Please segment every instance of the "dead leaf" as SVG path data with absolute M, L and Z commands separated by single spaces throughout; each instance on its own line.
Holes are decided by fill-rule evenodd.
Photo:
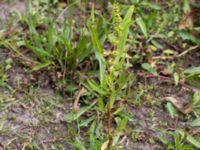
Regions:
M 200 135 L 200 130 L 194 130 L 190 131 L 190 134 L 195 135 Z
M 108 140 L 102 144 L 101 149 L 102 150 L 106 150 L 108 146 L 109 142 L 109 140 Z
M 77 112 L 79 107 L 78 105 L 80 97 L 86 92 L 86 89 L 83 87 L 82 87 L 79 92 L 75 98 L 74 102 L 73 107 L 74 112 Z
M 182 30 L 186 28 L 192 28 L 194 24 L 195 19 L 197 15 L 199 12 L 199 10 L 195 9 L 193 10 L 191 10 L 188 14 L 187 13 L 185 17 L 184 15 L 184 17 L 180 22 L 178 28 L 179 26 L 179 30 Z
M 147 56 L 147 60 L 149 64 L 154 64 L 153 58 L 152 57 L 152 53 L 153 53 L 151 49 L 152 48 L 148 48 L 146 51 Z
M 185 107 L 183 103 L 180 103 L 182 102 L 173 97 L 165 97 L 164 99 L 170 102 L 176 107 L 178 111 L 182 112 L 184 114 L 188 114 L 194 111 L 193 110 L 193 109 L 191 105 L 186 105 Z
M 193 29 L 195 26 L 199 26 L 200 12 L 200 10 L 198 9 L 194 9 L 192 10 L 187 14 L 186 15 L 180 22 L 178 26 L 179 31 L 180 30 L 189 29 L 192 35 L 193 34 L 194 36 L 198 36 L 200 33 Z

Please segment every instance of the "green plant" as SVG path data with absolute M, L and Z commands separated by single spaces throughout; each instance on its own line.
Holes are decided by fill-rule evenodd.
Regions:
M 186 141 L 190 142 L 192 144 L 198 148 L 198 143 L 196 146 L 196 142 L 199 143 L 190 135 L 186 135 L 186 133 L 185 132 L 181 130 L 178 130 L 174 132 L 169 132 L 167 133 L 173 137 L 173 139 L 174 143 L 170 142 L 166 139 L 162 137 L 159 137 L 159 139 L 164 145 L 167 150 L 194 150 L 196 149 L 192 146 L 187 144 Z
M 184 73 L 183 76 L 184 74 L 183 78 L 184 77 L 186 83 L 194 86 L 199 88 L 199 84 L 198 84 L 200 80 L 200 67 L 198 66 L 196 67 L 192 67 L 185 69 L 183 73 Z
M 8 78 L 7 71 L 12 68 L 12 66 L 13 60 L 10 58 L 9 58 L 4 61 L 5 62 L 0 63 L 0 87 L 5 87 L 12 91 L 13 90 L 12 87 L 7 84 Z
M 123 19 L 120 16 L 120 9 L 119 4 L 115 3 L 113 5 L 113 11 L 112 15 L 113 23 L 113 30 L 108 37 L 110 42 L 114 46 L 114 50 L 109 50 L 107 57 L 108 61 L 106 64 L 105 58 L 106 52 L 102 49 L 100 41 L 97 33 L 97 29 L 95 25 L 94 10 L 92 11 L 91 16 L 88 21 L 88 26 L 92 37 L 92 41 L 94 46 L 94 50 L 96 57 L 99 62 L 99 78 L 100 84 L 93 80 L 87 80 L 87 88 L 92 91 L 95 92 L 98 99 L 99 107 L 100 111 L 102 111 L 102 115 L 104 115 L 106 119 L 107 125 L 106 129 L 107 133 L 107 141 L 102 145 L 102 149 L 111 149 L 115 145 L 116 145 L 119 139 L 121 130 L 124 129 L 128 120 L 126 117 L 116 117 L 115 120 L 117 124 L 115 131 L 112 130 L 112 124 L 114 117 L 113 115 L 118 111 L 124 110 L 121 108 L 116 108 L 115 104 L 117 100 L 123 100 L 123 94 L 126 90 L 127 82 L 128 77 L 127 76 L 126 71 L 128 67 L 126 64 L 127 54 L 126 42 L 130 25 L 132 24 L 132 16 L 134 9 L 133 5 L 130 7 Z M 114 109 L 118 110 L 114 113 L 112 112 L 113 108 Z
M 26 41 L 25 42 L 25 46 L 33 52 L 37 57 L 40 63 L 31 70 L 36 71 L 43 68 L 50 67 L 55 67 L 60 68 L 63 74 L 63 76 L 65 76 L 66 70 L 72 70 L 76 68 L 80 62 L 84 60 L 84 59 L 90 52 L 90 44 L 87 44 L 89 40 L 89 38 L 87 35 L 86 31 L 83 29 L 76 29 L 79 34 L 79 40 L 76 42 L 73 41 L 74 36 L 72 30 L 72 22 L 70 19 L 67 24 L 67 20 L 64 20 L 63 23 L 62 27 L 57 24 L 55 18 L 46 20 L 41 20 L 45 24 L 41 24 L 37 13 L 36 14 L 32 14 L 31 9 L 27 9 L 29 10 L 28 14 L 27 21 L 26 21 L 29 27 L 29 35 L 28 39 L 31 39 Z M 41 25 L 47 28 L 48 29 L 41 32 L 43 33 L 37 33 L 40 32 L 35 29 L 41 26 Z M 56 65 L 59 64 L 59 66 Z
M 98 21 L 96 21 L 94 8 L 92 9 L 90 18 L 88 19 L 87 24 L 91 37 L 93 46 L 92 49 L 98 62 L 99 66 L 97 69 L 99 70 L 99 82 L 92 79 L 88 79 L 85 83 L 84 81 L 83 84 L 88 90 L 91 96 L 87 98 L 97 97 L 97 101 L 92 104 L 90 106 L 82 107 L 77 110 L 66 115 L 64 119 L 68 122 L 76 121 L 79 129 L 87 126 L 91 123 L 91 130 L 88 131 L 90 145 L 89 146 L 90 149 L 109 149 L 113 148 L 118 145 L 118 142 L 120 138 L 121 131 L 125 129 L 127 122 L 130 118 L 127 114 L 123 112 L 123 106 L 117 106 L 117 102 L 120 103 L 125 96 L 126 91 L 128 84 L 128 79 L 130 79 L 131 75 L 127 75 L 128 64 L 126 63 L 127 59 L 127 55 L 128 49 L 126 46 L 126 42 L 128 35 L 129 28 L 132 23 L 132 15 L 134 7 L 130 7 L 123 19 L 120 16 L 120 11 L 119 4 L 114 3 L 113 7 L 112 18 L 113 27 L 108 27 L 107 23 L 103 16 L 99 16 Z M 98 119 L 93 116 L 85 120 L 81 121 L 78 119 L 84 114 L 88 112 L 97 111 L 99 115 Z M 75 137 L 76 141 L 75 146 L 79 149 L 84 149 L 86 144 Z M 114 48 L 105 50 L 102 47 L 106 40 L 110 42 Z M 117 124 L 115 130 L 113 130 L 113 123 Z M 103 25 L 103 31 L 98 25 Z M 101 131 L 106 131 L 106 139 L 104 133 Z M 98 103 L 98 107 L 93 104 Z

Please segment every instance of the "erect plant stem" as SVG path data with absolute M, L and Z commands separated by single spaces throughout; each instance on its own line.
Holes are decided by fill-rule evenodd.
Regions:
M 107 110 L 107 132 L 108 146 L 108 150 L 112 150 L 112 143 L 113 139 L 112 126 L 112 121 L 113 117 L 112 110 L 112 106 L 113 106 L 111 102 L 111 98 L 109 102 L 108 101 Z
M 107 122 L 108 120 L 107 124 L 108 122 L 107 129 L 108 127 L 107 132 L 108 139 L 109 141 L 108 146 L 108 150 L 111 150 L 112 148 L 112 142 L 111 129 L 111 123 L 112 117 L 111 112 L 111 108 L 109 105 L 107 112 L 108 116 L 106 117 L 108 118 Z

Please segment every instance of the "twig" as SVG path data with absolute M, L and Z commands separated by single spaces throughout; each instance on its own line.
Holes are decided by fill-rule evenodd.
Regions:
M 172 44 L 161 38 L 160 38 L 164 43 L 173 49 L 177 51 L 178 51 L 182 50 L 178 47 Z
M 196 46 L 191 47 L 179 54 L 175 56 L 175 58 L 179 58 L 194 50 L 195 50 L 200 47 L 198 46 L 200 45 L 196 45 Z
M 167 56 L 156 56 L 152 57 L 154 61 L 155 60 L 161 59 L 164 60 L 168 59 L 169 60 L 173 60 L 173 59 L 182 57 L 188 53 L 192 51 L 197 49 L 198 47 L 199 49 L 199 45 L 195 46 L 194 46 L 187 49 L 181 53 L 171 57 Z

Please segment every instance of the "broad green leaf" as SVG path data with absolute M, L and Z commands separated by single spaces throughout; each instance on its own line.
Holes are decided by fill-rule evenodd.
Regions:
M 155 47 L 159 49 L 163 49 L 164 48 L 163 45 L 162 45 L 157 41 L 153 39 L 152 41 L 151 39 L 151 42 Z
M 83 143 L 80 141 L 78 137 L 77 136 L 74 144 L 73 144 L 75 149 L 78 150 L 86 150 L 86 149 Z
M 200 92 L 195 92 L 193 96 L 192 104 L 195 106 L 198 104 L 199 104 L 200 100 Z
M 104 78 L 106 69 L 106 61 L 103 56 L 104 55 L 97 52 L 95 52 L 95 56 L 99 63 L 99 76 L 101 84 L 102 86 Z
M 49 53 L 43 49 L 41 48 L 35 47 L 30 44 L 27 42 L 26 43 L 27 49 L 28 47 L 31 51 L 32 49 L 32 51 L 39 59 L 43 61 L 47 60 L 50 55 L 50 53 Z
M 166 107 L 171 117 L 174 118 L 177 114 L 176 110 L 175 109 L 171 103 L 169 102 L 167 102 Z
M 193 75 L 200 74 L 200 66 L 198 67 L 193 67 L 189 68 L 184 71 L 184 74 L 192 74 Z
M 199 31 L 200 31 L 200 27 L 194 27 L 194 30 Z
M 193 136 L 189 135 L 188 135 L 186 139 L 187 139 L 188 143 L 189 142 L 196 147 L 200 149 L 200 142 L 196 140 Z
M 65 119 L 67 122 L 71 122 L 76 120 L 85 113 L 91 109 L 94 105 L 94 103 L 89 106 L 80 108 L 78 111 L 79 112 L 71 112 L 66 115 L 65 114 Z
M 87 80 L 88 85 L 90 89 L 96 92 L 101 95 L 105 95 L 107 93 L 93 80 Z
M 118 111 L 120 112 L 115 112 L 114 115 L 116 115 L 120 117 L 121 118 L 125 118 L 129 120 L 127 121 L 135 121 L 133 117 L 134 116 L 123 111 Z
M 146 25 L 142 18 L 140 17 L 136 19 L 136 21 L 140 28 L 146 39 L 147 37 L 148 39 L 148 35 Z
M 161 136 L 158 136 L 158 139 L 165 145 L 169 144 L 168 143 L 168 140 L 165 138 Z
M 115 131 L 116 134 L 118 134 L 122 131 L 121 130 L 125 129 L 126 125 L 128 121 L 128 120 L 129 119 L 125 118 L 121 120 L 118 125 Z
M 196 127 L 200 127 L 200 118 L 198 118 L 194 120 L 191 124 L 191 126 Z
M 79 127 L 87 127 L 89 124 L 90 123 L 95 119 L 94 115 L 93 117 L 91 117 L 85 120 L 81 121 L 81 124 L 80 122 Z
M 116 115 L 121 112 L 124 110 L 122 109 L 124 108 L 120 107 L 112 114 Z
M 183 141 L 185 137 L 185 132 L 184 131 L 180 129 L 179 131 L 178 129 L 178 132 L 180 136 L 179 140 L 180 139 L 179 141 Z
M 108 107 L 108 108 L 112 109 L 114 104 L 116 100 L 116 92 L 114 91 L 112 91 L 109 101 L 108 105 L 107 103 Z
M 16 43 L 18 47 L 25 46 L 26 44 L 24 40 L 19 40 L 21 41 L 17 41 Z
M 181 32 L 179 33 L 180 35 L 183 40 L 187 40 L 192 42 L 196 44 L 200 44 L 200 39 L 197 38 L 190 33 L 188 32 Z
M 189 0 L 184 0 L 183 3 L 183 9 L 184 13 L 189 13 L 190 11 L 190 5 Z
M 157 75 L 157 71 L 148 63 L 143 63 L 142 66 L 142 68 L 146 70 L 150 73 L 155 74 L 153 75 Z

